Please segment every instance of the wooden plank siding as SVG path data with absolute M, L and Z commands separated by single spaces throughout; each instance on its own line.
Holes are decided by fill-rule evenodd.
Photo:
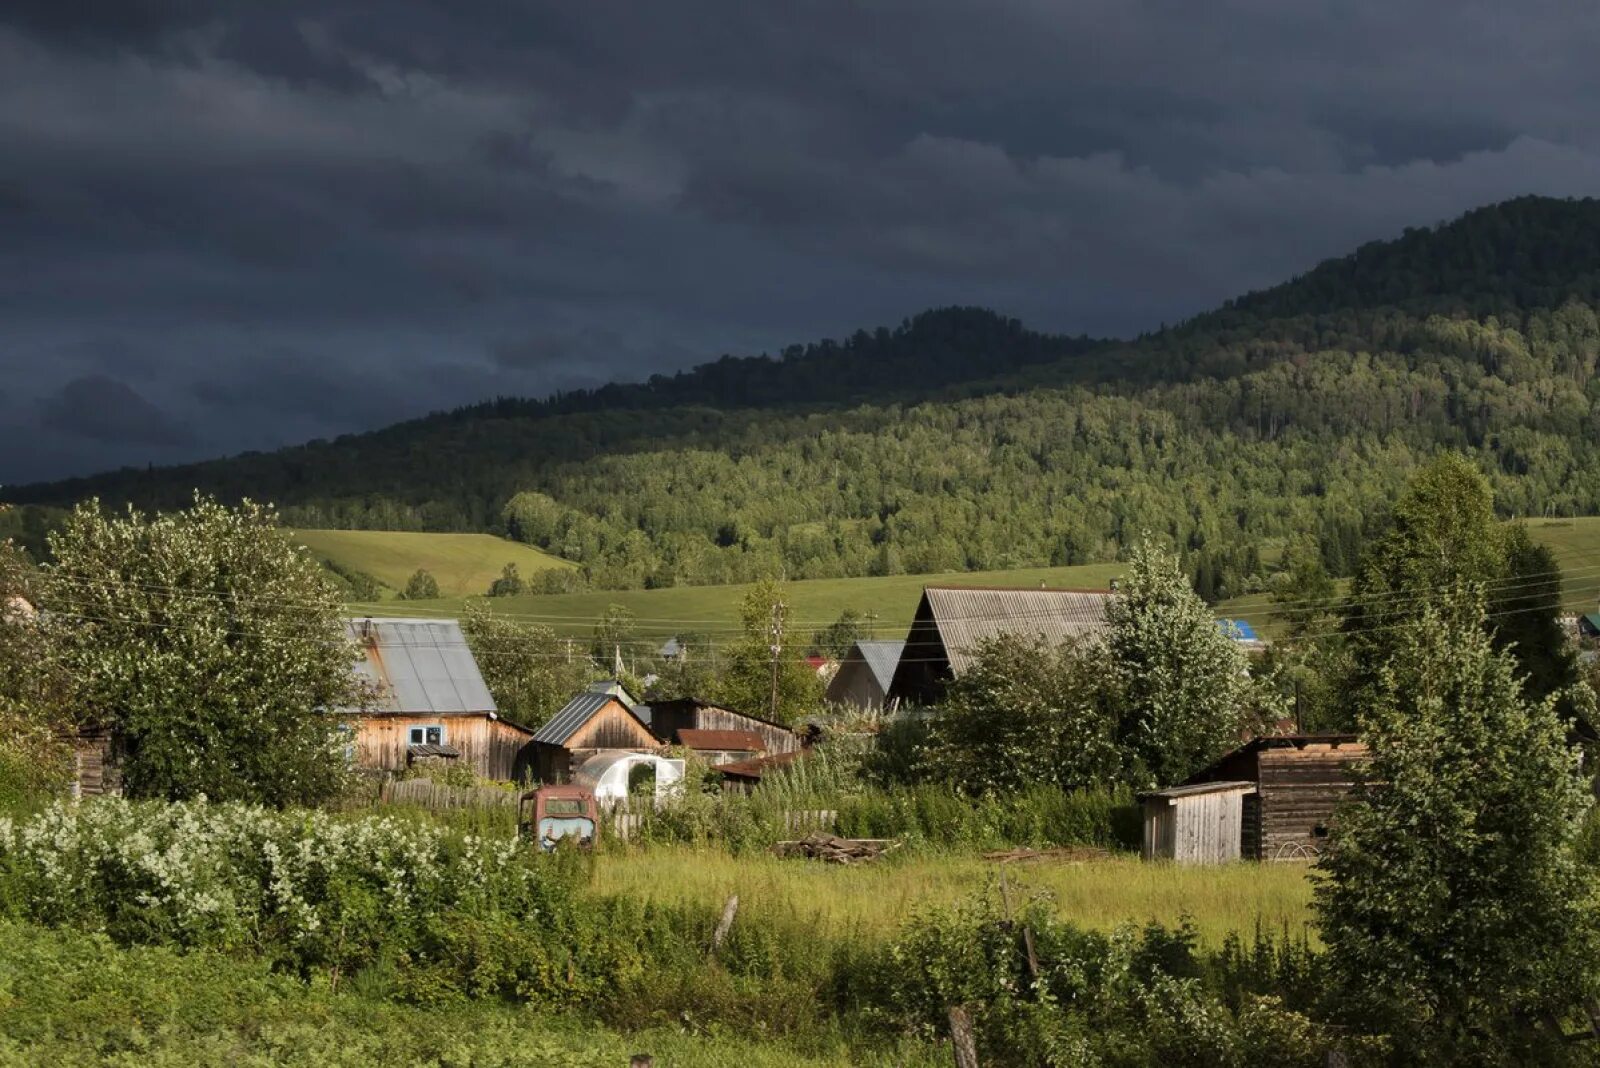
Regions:
M 355 740 L 357 766 L 397 773 L 408 767 L 409 730 L 413 727 L 440 726 L 444 728 L 444 743 L 457 749 L 462 755 L 454 762 L 469 768 L 479 777 L 493 780 L 514 781 L 522 777 L 522 771 L 531 769 L 530 732 L 500 719 L 491 719 L 486 715 L 389 714 L 360 717 Z
M 77 797 L 120 795 L 122 791 L 122 774 L 114 736 L 108 732 L 84 732 L 73 738 L 73 769 L 72 796 Z
M 568 736 L 565 745 L 541 742 L 534 743 L 538 779 L 547 784 L 564 784 L 570 782 L 574 770 L 590 757 L 603 750 L 624 750 L 648 753 L 660 751 L 662 744 L 621 701 L 612 698 L 590 716 Z
M 1195 791 L 1193 787 L 1155 793 L 1144 798 L 1144 838 L 1142 854 L 1146 860 L 1168 859 L 1181 864 L 1217 864 L 1241 859 L 1243 800 L 1255 787 L 1244 783 L 1230 783 L 1215 789 Z
M 652 702 L 650 706 L 650 732 L 663 742 L 670 742 L 678 730 L 725 730 L 754 732 L 762 738 L 768 755 L 798 751 L 802 742 L 794 732 L 780 725 L 746 714 L 695 700 Z
M 1258 793 L 1244 803 L 1240 850 L 1245 857 L 1267 861 L 1303 859 L 1319 855 L 1338 808 L 1354 787 L 1353 769 L 1367 758 L 1367 748 L 1352 735 L 1318 736 L 1259 737 L 1228 754 L 1190 779 L 1191 783 L 1237 780 L 1255 782 Z

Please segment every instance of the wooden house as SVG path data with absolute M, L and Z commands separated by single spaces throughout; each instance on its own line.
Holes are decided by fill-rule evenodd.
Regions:
M 937 703 L 951 680 L 960 677 L 972 662 L 974 652 L 985 640 L 1008 634 L 1042 638 L 1052 643 L 1098 636 L 1106 629 L 1106 608 L 1115 594 L 1108 590 L 925 586 L 888 691 L 889 699 L 922 706 Z
M 1278 860 L 1311 858 L 1319 854 L 1338 807 L 1354 788 L 1353 769 L 1367 758 L 1367 747 L 1353 734 L 1295 734 L 1252 738 L 1191 777 L 1184 785 L 1248 782 L 1255 790 L 1243 798 L 1240 854 L 1248 859 Z
M 1253 783 L 1238 781 L 1221 781 L 1178 787 L 1143 795 L 1143 840 L 1142 855 L 1145 860 L 1170 860 L 1184 864 L 1221 863 L 1239 860 L 1241 856 L 1244 800 L 1257 789 Z
M 595 754 L 608 750 L 653 754 L 662 749 L 662 743 L 622 698 L 613 693 L 590 690 L 576 695 L 532 735 L 531 766 L 541 782 L 548 784 L 564 784 L 570 782 L 575 771 Z
M 798 735 L 788 728 L 759 717 L 725 708 L 703 700 L 689 699 L 654 701 L 638 707 L 637 711 L 659 743 L 671 744 L 681 730 L 750 732 L 760 737 L 765 753 L 773 754 L 799 750 L 802 744 Z
M 906 644 L 905 640 L 859 640 L 852 645 L 827 687 L 826 699 L 831 702 L 863 709 L 878 709 L 884 707 L 894 674 Z
M 501 718 L 458 624 L 455 620 L 388 617 L 347 621 L 347 632 L 363 651 L 356 670 L 373 695 L 368 707 L 351 711 L 353 722 L 350 752 L 357 767 L 397 773 L 417 763 L 461 764 L 483 779 L 507 780 L 523 778 L 527 768 L 532 730 Z

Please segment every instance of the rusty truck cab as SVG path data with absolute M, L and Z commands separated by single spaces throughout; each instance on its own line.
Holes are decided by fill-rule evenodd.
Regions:
M 553 850 L 560 841 L 570 839 L 581 849 L 591 849 L 598 832 L 598 810 L 593 793 L 586 787 L 574 785 L 540 786 L 525 792 L 520 799 L 518 827 L 520 836 L 535 843 L 540 850 L 546 852 Z

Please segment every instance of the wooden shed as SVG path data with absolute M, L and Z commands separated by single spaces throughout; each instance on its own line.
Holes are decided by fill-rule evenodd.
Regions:
M 727 731 L 750 732 L 760 736 L 763 751 L 768 754 L 791 752 L 801 748 L 801 739 L 795 732 L 781 725 L 750 714 L 736 711 L 699 699 L 690 698 L 651 702 L 637 707 L 637 711 L 653 735 L 663 743 L 674 743 L 680 731 Z
M 1355 786 L 1353 769 L 1368 758 L 1367 747 L 1353 734 L 1256 736 L 1188 779 L 1186 785 L 1246 781 L 1256 789 L 1244 802 L 1241 850 L 1244 857 L 1263 860 L 1307 859 L 1318 856 L 1338 807 Z
M 588 759 L 601 751 L 616 750 L 648 754 L 658 752 L 662 745 L 645 724 L 619 697 L 611 693 L 587 691 L 577 695 L 543 725 L 533 736 L 534 767 L 541 782 L 548 784 L 563 784 L 572 781 L 573 772 Z
M 906 644 L 904 640 L 863 640 L 854 642 L 826 689 L 826 699 L 831 702 L 866 709 L 883 708 L 897 666 Z
M 1241 853 L 1244 799 L 1256 790 L 1254 783 L 1239 781 L 1221 781 L 1172 788 L 1143 795 L 1143 840 L 1142 855 L 1145 860 L 1161 859 L 1190 864 L 1223 863 L 1240 859 Z

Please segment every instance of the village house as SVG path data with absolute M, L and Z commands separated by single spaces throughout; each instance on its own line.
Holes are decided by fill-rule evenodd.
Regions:
M 444 763 L 465 767 L 483 779 L 514 780 L 523 777 L 533 730 L 501 718 L 457 620 L 388 617 L 347 620 L 346 633 L 362 649 L 356 672 L 371 691 L 371 703 L 365 708 L 344 711 L 353 718 L 351 753 L 357 767 L 398 773 L 417 763 Z
M 622 751 L 640 754 L 656 754 L 662 747 L 662 743 L 635 711 L 631 697 L 619 687 L 613 693 L 612 684 L 599 683 L 575 696 L 533 734 L 530 765 L 538 780 L 547 784 L 564 784 L 573 781 L 573 775 L 590 758 L 603 751 Z
M 860 640 L 853 643 L 827 688 L 826 699 L 831 702 L 868 710 L 884 708 L 896 668 L 907 643 L 903 640 Z
M 889 688 L 888 699 L 921 706 L 937 703 L 952 680 L 960 677 L 972 662 L 975 650 L 986 640 L 1003 635 L 1037 636 L 1053 643 L 1098 636 L 1106 630 L 1106 608 L 1115 594 L 1110 590 L 933 586 L 925 587 Z
M 1240 797 L 1239 855 L 1247 859 L 1268 860 L 1303 859 L 1319 855 L 1338 807 L 1355 787 L 1353 769 L 1368 758 L 1367 747 L 1353 734 L 1293 734 L 1255 737 L 1231 751 L 1185 781 L 1184 786 L 1227 784 L 1230 789 L 1242 784 L 1253 789 Z

